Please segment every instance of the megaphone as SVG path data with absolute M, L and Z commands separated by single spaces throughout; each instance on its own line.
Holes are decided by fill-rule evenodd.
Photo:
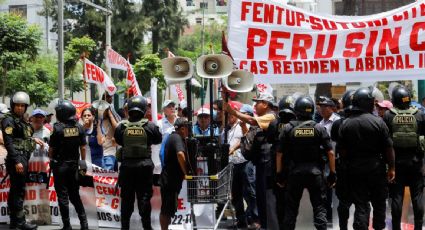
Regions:
M 226 88 L 232 92 L 243 93 L 252 91 L 252 90 L 254 86 L 254 76 L 252 73 L 245 70 L 235 70 L 228 76 L 224 78 L 223 79 L 223 83 Z
M 92 107 L 96 109 L 98 112 L 98 118 L 102 120 L 103 119 L 103 115 L 106 110 L 110 108 L 110 104 L 107 102 L 103 100 L 97 100 L 92 103 Z
M 221 54 L 216 54 L 212 55 L 204 55 L 198 58 L 197 61 L 196 65 L 197 73 L 200 77 L 205 78 L 222 78 L 227 76 L 232 72 L 233 68 L 233 62 L 231 58 L 229 56 Z
M 170 58 L 166 58 L 161 60 L 162 68 L 163 68 L 164 78 L 169 82 L 175 83 L 184 81 L 191 78 L 193 74 L 194 70 L 193 67 L 193 63 L 191 59 L 186 57 L 172 57 Z

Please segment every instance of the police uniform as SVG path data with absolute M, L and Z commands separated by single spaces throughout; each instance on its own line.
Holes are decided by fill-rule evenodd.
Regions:
M 73 205 L 78 215 L 82 229 L 88 229 L 88 225 L 87 218 L 84 207 L 79 194 L 79 184 L 78 180 L 80 175 L 79 168 L 80 152 L 80 147 L 86 145 L 86 137 L 84 129 L 79 123 L 72 119 L 62 120 L 54 124 L 52 133 L 49 144 L 51 151 L 51 160 L 50 164 L 55 180 L 55 188 L 58 198 L 58 203 L 62 219 L 64 225 L 63 229 L 72 229 L 70 225 L 69 208 L 69 200 Z M 66 102 L 68 106 L 72 106 L 70 102 Z M 58 120 L 60 116 L 57 109 Z
M 23 209 L 24 198 L 25 196 L 26 178 L 28 171 L 28 162 L 30 155 L 35 149 L 35 143 L 32 138 L 33 130 L 30 125 L 23 120 L 23 119 L 12 113 L 13 114 L 5 114 L 5 115 L 1 123 L 2 133 L 3 133 L 4 145 L 7 151 L 6 164 L 7 173 L 9 174 L 11 186 L 10 189 L 7 203 L 10 211 L 11 224 L 10 228 L 15 228 L 17 224 L 20 229 L 35 229 L 36 225 L 31 228 L 27 228 L 21 227 L 26 224 L 25 222 L 25 215 Z M 15 165 L 20 163 L 23 165 L 24 173 L 20 174 L 16 172 Z
M 388 127 L 393 140 L 395 153 L 395 166 L 397 171 L 395 181 L 395 183 L 390 184 L 390 191 L 392 219 L 392 228 L 396 230 L 400 229 L 404 194 L 404 187 L 409 186 L 414 214 L 414 218 L 415 230 L 422 229 L 424 212 L 423 193 L 424 184 L 422 172 L 423 162 L 423 137 L 425 134 L 425 115 L 415 107 L 411 107 L 403 110 L 395 107 L 385 112 L 384 120 Z
M 158 128 L 155 124 L 145 119 L 137 121 L 131 121 L 131 116 L 129 121 L 122 121 L 115 130 L 115 139 L 118 144 L 122 146 L 121 155 L 117 157 L 121 164 L 119 171 L 119 184 L 121 188 L 121 219 L 122 229 L 129 229 L 129 224 L 131 215 L 134 209 L 135 194 L 137 198 L 139 213 L 142 218 L 143 229 L 152 229 L 151 224 L 151 207 L 150 200 L 153 193 L 152 189 L 153 183 L 153 163 L 151 159 L 151 145 L 156 144 L 160 144 L 162 140 L 162 136 Z
M 349 117 L 345 119 L 339 130 L 339 139 L 338 143 L 343 153 L 347 168 L 347 178 L 350 182 L 348 189 L 351 191 L 350 195 L 355 205 L 354 223 L 353 224 L 354 229 L 368 229 L 369 217 L 369 202 L 372 202 L 373 212 L 373 229 L 385 229 L 386 200 L 388 193 L 388 183 L 385 163 L 388 162 L 391 171 L 393 168 L 393 162 L 392 141 L 387 127 L 382 119 L 371 114 L 374 106 L 374 99 L 369 89 L 365 88 L 360 88 L 353 94 L 353 108 Z

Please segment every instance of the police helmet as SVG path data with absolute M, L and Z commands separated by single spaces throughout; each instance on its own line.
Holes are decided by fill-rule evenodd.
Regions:
M 353 96 L 355 92 L 355 90 L 348 90 L 343 94 L 342 99 L 343 109 L 351 109 L 352 105 L 352 102 Z
M 10 107 L 12 111 L 13 109 L 15 104 L 25 104 L 27 108 L 30 104 L 30 100 L 29 96 L 26 92 L 20 91 L 18 92 L 17 92 L 11 97 L 10 102 Z
M 315 105 L 313 101 L 310 97 L 306 96 L 301 96 L 296 100 L 294 108 L 296 114 L 298 118 L 306 118 L 311 119 L 314 113 L 314 105 Z
M 411 99 L 411 95 L 409 91 L 403 86 L 398 86 L 393 90 L 391 100 L 394 106 L 399 109 L 407 109 L 410 107 Z
M 356 90 L 353 95 L 352 103 L 353 107 L 352 109 L 355 110 L 362 111 L 370 113 L 373 111 L 374 105 L 374 98 L 372 94 L 372 91 L 368 88 L 363 87 Z
M 142 113 L 142 115 L 143 117 L 146 112 L 147 108 L 147 101 L 145 97 L 141 96 L 134 96 L 128 100 L 128 112 L 136 111 Z
M 74 105 L 69 101 L 60 99 L 55 107 L 57 121 L 64 122 L 69 121 L 75 119 L 76 111 L 76 109 Z
M 287 96 L 283 96 L 278 105 L 279 113 L 279 117 L 282 118 L 290 116 L 293 116 L 295 119 L 294 107 L 294 103 L 295 101 L 293 97 L 289 95 L 285 95 Z

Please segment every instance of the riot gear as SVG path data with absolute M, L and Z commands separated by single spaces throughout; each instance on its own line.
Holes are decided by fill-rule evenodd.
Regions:
M 309 97 L 305 96 L 302 96 L 296 100 L 294 108 L 296 114 L 298 118 L 304 118 L 311 119 L 314 112 L 314 104 L 313 100 Z
M 353 107 L 353 110 L 358 110 L 370 113 L 373 111 L 374 105 L 374 98 L 371 91 L 367 88 L 358 88 L 353 95 L 352 103 Z
M 143 117 L 146 111 L 147 107 L 147 101 L 144 97 L 140 96 L 135 96 L 131 98 L 130 98 L 128 102 L 128 112 L 130 113 L 133 111 L 137 111 L 141 113 L 142 113 L 142 117 Z
M 74 119 L 76 113 L 76 109 L 73 104 L 69 101 L 65 100 L 59 100 L 57 105 L 55 106 L 56 116 L 58 121 L 63 122 Z
M 283 96 L 281 100 L 280 99 L 278 107 L 279 109 L 279 117 L 283 123 L 288 123 L 290 120 L 295 118 L 294 107 L 294 99 L 292 96 L 288 95 L 287 96 Z
M 411 101 L 411 97 L 410 93 L 405 87 L 401 86 L 399 86 L 394 89 L 392 93 L 392 102 L 395 107 L 399 109 L 408 109 L 410 106 Z
M 352 105 L 352 99 L 355 92 L 355 90 L 348 90 L 343 94 L 342 99 L 343 108 L 346 109 L 351 109 Z
M 148 119 L 143 119 L 137 122 L 132 122 L 124 121 L 123 124 L 126 127 L 124 133 L 123 140 L 124 144 L 122 148 L 122 160 L 129 159 L 136 159 L 151 158 L 151 152 L 147 145 L 147 136 L 144 128 L 142 127 L 147 123 Z
M 30 104 L 30 100 L 29 95 L 25 92 L 19 91 L 14 94 L 10 100 L 10 107 L 13 112 L 14 105 L 17 104 L 25 104 L 27 108 Z

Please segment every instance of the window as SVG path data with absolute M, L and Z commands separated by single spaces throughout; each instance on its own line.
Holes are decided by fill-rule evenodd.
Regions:
M 210 21 L 214 21 L 216 19 L 212 18 L 209 18 Z
M 201 10 L 202 8 L 207 9 L 208 7 L 208 3 L 206 2 L 201 2 L 200 5 Z
M 22 17 L 22 18 L 26 18 L 27 16 L 27 5 L 9 5 L 9 13 L 18 15 Z
M 186 6 L 195 6 L 194 2 L 191 0 L 186 0 Z
M 202 18 L 196 18 L 196 24 L 202 24 Z

